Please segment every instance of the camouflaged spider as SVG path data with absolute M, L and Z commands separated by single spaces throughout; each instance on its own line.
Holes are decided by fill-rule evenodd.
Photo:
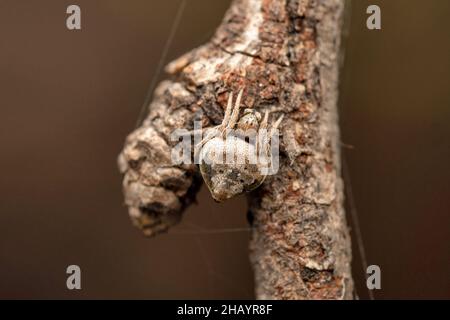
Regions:
M 194 147 L 199 156 L 199 165 L 202 176 L 215 200 L 221 202 L 245 192 L 253 190 L 262 184 L 268 174 L 261 166 L 271 165 L 272 160 L 270 146 L 271 141 L 284 116 L 279 117 L 272 126 L 268 128 L 269 111 L 266 111 L 262 122 L 260 113 L 252 109 L 245 109 L 243 116 L 239 119 L 240 106 L 243 90 L 241 88 L 233 107 L 233 94 L 230 93 L 223 121 L 220 125 L 207 129 L 206 136 Z M 254 161 L 254 154 L 258 159 Z

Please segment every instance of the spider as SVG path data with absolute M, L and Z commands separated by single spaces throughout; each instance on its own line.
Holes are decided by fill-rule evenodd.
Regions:
M 239 118 L 241 98 L 244 92 L 241 88 L 233 107 L 233 93 L 230 93 L 224 117 L 221 124 L 207 130 L 205 137 L 194 147 L 199 156 L 199 163 L 201 174 L 211 193 L 214 200 L 222 202 L 242 193 L 254 190 L 263 183 L 268 173 L 261 168 L 271 164 L 270 145 L 271 140 L 284 116 L 279 117 L 271 127 L 268 126 L 269 112 L 266 111 L 262 120 L 260 113 L 252 109 L 244 109 L 243 116 Z M 258 157 L 255 162 L 254 154 Z

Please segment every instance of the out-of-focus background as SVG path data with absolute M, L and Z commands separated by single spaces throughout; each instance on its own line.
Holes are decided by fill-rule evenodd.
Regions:
M 0 298 L 253 298 L 253 279 L 248 257 L 249 232 L 229 229 L 246 227 L 246 202 L 243 196 L 220 205 L 213 202 L 204 188 L 196 204 L 186 211 L 183 222 L 170 233 L 148 240 L 130 224 L 121 192 L 121 179 L 115 162 L 125 137 L 133 129 L 171 28 L 180 1 L 115 0 L 39 1 L 0 0 Z M 426 1 L 416 0 L 373 1 L 353 0 L 349 38 L 346 42 L 346 61 L 341 77 L 340 117 L 343 144 L 352 145 L 343 149 L 369 265 L 378 264 L 382 272 L 382 289 L 374 292 L 376 298 L 450 298 L 450 41 L 450 2 L 439 0 Z M 165 62 L 207 41 L 221 20 L 230 1 L 188 0 Z M 354 276 L 360 298 L 368 298 L 360 256 L 354 239 Z M 382 31 L 366 30 L 366 7 L 377 3 L 382 9 Z M 82 31 L 66 30 L 66 7 L 75 3 L 82 9 Z M 82 291 L 66 290 L 66 266 L 78 264 L 82 271 Z

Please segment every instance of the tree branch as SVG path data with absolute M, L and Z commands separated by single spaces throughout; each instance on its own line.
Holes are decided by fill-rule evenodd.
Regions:
M 250 212 L 254 229 L 251 242 L 251 259 L 255 272 L 257 298 L 265 299 L 348 299 L 353 297 L 353 284 L 350 271 L 350 241 L 343 208 L 343 188 L 340 176 L 339 132 L 337 122 L 337 110 L 338 58 L 344 0 L 235 0 L 231 6 L 212 40 L 169 64 L 165 69 L 173 78 L 161 83 L 157 89 L 147 117 L 142 126 L 129 135 L 118 162 L 124 177 L 124 193 L 132 221 L 149 236 L 165 231 L 179 220 L 183 209 L 193 201 L 201 180 L 196 165 L 173 166 L 170 159 L 171 146 L 170 135 L 177 128 L 192 129 L 195 111 L 202 110 L 206 116 L 202 119 L 204 127 L 218 124 L 222 121 L 228 93 L 246 87 L 242 103 L 247 108 L 254 108 L 262 112 L 278 110 L 285 114 L 285 119 L 281 125 L 280 170 L 276 175 L 268 177 L 262 186 L 249 195 Z

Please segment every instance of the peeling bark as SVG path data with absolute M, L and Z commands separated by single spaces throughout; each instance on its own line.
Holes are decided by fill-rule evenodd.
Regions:
M 340 0 L 235 0 L 226 14 L 222 23 L 209 43 L 188 53 L 169 64 L 166 69 L 172 78 L 161 83 L 156 90 L 146 118 L 142 125 L 129 135 L 119 159 L 120 170 L 124 175 L 124 194 L 132 221 L 149 236 L 165 231 L 180 220 L 183 209 L 193 201 L 201 181 L 197 167 L 193 165 L 173 166 L 170 159 L 171 147 L 175 144 L 169 138 L 172 131 L 178 128 L 192 129 L 195 111 L 202 110 L 205 116 L 202 120 L 204 127 L 218 124 L 222 121 L 228 93 L 246 87 L 242 104 L 247 108 L 255 108 L 262 113 L 267 110 L 284 112 L 285 118 L 281 125 L 280 170 L 276 175 L 268 177 L 261 187 L 248 195 L 253 231 L 251 243 L 251 259 L 255 273 L 257 299 L 353 299 L 353 284 L 350 271 L 350 241 L 343 208 L 343 187 L 340 175 L 339 132 L 337 122 L 337 108 L 338 58 L 344 2 Z

